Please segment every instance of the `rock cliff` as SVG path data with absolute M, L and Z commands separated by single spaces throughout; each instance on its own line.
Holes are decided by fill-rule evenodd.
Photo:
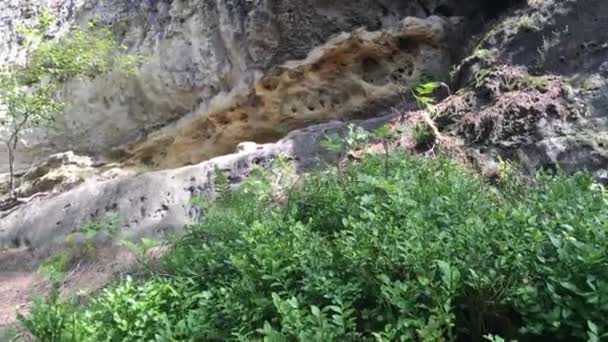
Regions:
M 437 146 L 449 153 L 454 152 L 489 176 L 496 172 L 498 158 L 514 160 L 531 172 L 540 169 L 588 170 L 601 182 L 608 180 L 608 101 L 607 97 L 608 8 L 603 0 L 533 1 L 399 1 L 167 1 L 14 1 L 0 3 L 1 63 L 21 62 L 26 56 L 14 27 L 33 21 L 40 6 L 48 7 L 60 20 L 52 32 L 60 36 L 67 28 L 97 16 L 113 28 L 130 49 L 148 56 L 135 80 L 114 73 L 68 84 L 70 105 L 60 132 L 31 132 L 22 143 L 20 166 L 24 173 L 18 193 L 31 201 L 0 211 L 0 246 L 38 246 L 52 238 L 58 238 L 111 212 L 125 218 L 124 230 L 133 236 L 174 231 L 197 217 L 189 200 L 211 191 L 213 165 L 219 165 L 234 183 L 240 182 L 256 164 L 265 164 L 281 153 L 295 160 L 303 170 L 310 165 L 320 151 L 317 144 L 324 135 L 356 118 L 362 126 L 377 127 L 397 107 L 392 119 L 406 126 L 401 141 L 406 148 L 412 121 L 419 116 L 409 91 L 425 77 L 447 82 L 451 88 L 431 114 L 438 132 L 453 146 Z M 65 154 L 47 155 L 71 150 L 88 157 Z M 0 148 L 0 171 L 6 165 Z M 47 161 L 32 165 L 34 159 Z
M 442 1 L 272 1 L 268 0 L 240 1 L 191 0 L 183 1 L 158 0 L 136 1 L 108 0 L 11 0 L 0 3 L 0 66 L 25 62 L 26 51 L 22 45 L 23 38 L 16 28 L 33 24 L 43 7 L 59 20 L 51 29 L 51 35 L 60 36 L 74 25 L 83 25 L 92 17 L 110 27 L 131 51 L 145 55 L 146 62 L 133 80 L 118 73 L 103 74 L 91 81 L 75 81 L 67 86 L 68 106 L 59 131 L 34 131 L 23 139 L 18 161 L 19 168 L 27 168 L 33 161 L 55 152 L 74 150 L 80 153 L 132 157 L 157 167 L 175 167 L 199 162 L 206 158 L 230 152 L 240 140 L 270 141 L 282 135 L 284 131 L 327 119 L 348 116 L 377 104 L 398 92 L 397 84 L 411 85 L 425 72 L 444 76 L 449 69 L 450 57 L 446 39 L 448 27 L 446 21 L 436 18 L 423 22 L 412 18 L 423 18 L 442 5 Z M 5 158 L 0 158 L 0 172 L 6 169 Z M 0 157 L 6 153 L 0 146 Z

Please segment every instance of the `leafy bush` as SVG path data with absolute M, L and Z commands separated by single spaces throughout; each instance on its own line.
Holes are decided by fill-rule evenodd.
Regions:
M 107 234 L 107 242 L 118 236 L 120 226 L 124 224 L 124 220 L 120 217 L 114 214 L 109 214 L 97 221 L 91 222 L 83 225 L 75 232 L 66 236 L 61 247 L 59 252 L 50 256 L 44 260 L 38 269 L 39 273 L 50 282 L 57 286 L 63 281 L 66 274 L 78 261 L 95 259 L 97 251 L 97 244 L 104 241 L 99 234 Z M 135 245 L 132 243 L 128 246 Z
M 32 52 L 26 68 L 21 72 L 22 80 L 25 84 L 35 83 L 49 79 L 61 82 L 72 78 L 85 76 L 91 78 L 107 73 L 116 68 L 128 75 L 134 74 L 135 70 L 143 61 L 143 56 L 130 54 L 125 54 L 127 48 L 120 45 L 114 34 L 110 29 L 90 21 L 86 28 L 75 27 L 67 34 L 57 40 L 45 40 L 41 38 L 47 30 L 34 30 L 25 34 L 32 41 L 41 41 Z M 43 26 L 42 19 L 39 26 Z
M 414 127 L 413 132 L 413 137 L 416 147 L 423 148 L 427 148 L 431 146 L 435 143 L 437 137 L 436 136 L 431 126 L 426 122 L 422 121 L 417 123 Z
M 9 196 L 15 198 L 15 173 L 14 166 L 17 149 L 23 131 L 29 128 L 48 128 L 55 127 L 55 123 L 65 108 L 63 89 L 65 80 L 81 77 L 93 78 L 116 69 L 128 76 L 133 76 L 144 58 L 139 55 L 126 55 L 122 53 L 127 49 L 120 45 L 111 30 L 100 26 L 91 21 L 86 29 L 75 28 L 59 39 L 50 40 L 47 34 L 55 19 L 44 9 L 39 16 L 37 25 L 33 27 L 19 27 L 18 29 L 25 37 L 31 52 L 26 66 L 11 65 L 0 71 L 0 110 L 3 114 L 0 118 L 0 127 L 8 132 L 0 141 L 8 149 L 9 183 Z
M 434 96 L 437 89 L 443 86 L 443 83 L 437 82 L 426 82 L 420 84 L 416 86 L 412 92 L 415 99 L 418 105 L 421 110 L 427 110 L 431 108 L 435 102 Z
M 59 297 L 59 292 L 56 287 L 46 300 L 39 298 L 36 299 L 31 309 L 35 314 L 26 318 L 21 315 L 18 316 L 24 327 L 33 335 L 40 338 L 41 341 L 58 342 L 72 342 L 83 341 L 86 330 L 83 326 L 84 322 L 73 304 L 62 301 Z
M 72 258 L 71 253 L 66 252 L 62 252 L 58 254 L 50 257 L 43 262 L 39 267 L 38 272 L 45 277 L 45 278 L 53 283 L 57 283 L 63 280 L 65 273 L 69 270 L 70 264 Z
M 476 176 L 445 159 L 424 160 L 394 151 L 386 161 L 385 156 L 370 156 L 339 171 L 316 172 L 292 186 L 287 199 L 279 204 L 259 188 L 245 184 L 236 195 L 210 206 L 201 222 L 188 228 L 164 260 L 162 273 L 147 280 L 127 280 L 105 291 L 84 309 L 68 308 L 67 323 L 46 320 L 49 313 L 66 307 L 58 302 L 35 306 L 30 316 L 22 320 L 31 332 L 45 341 L 64 341 L 76 330 L 80 341 L 253 341 L 422 341 L 541 340 L 600 340 L 608 334 L 608 197 L 587 175 L 563 176 L 538 175 L 524 191 L 500 190 L 482 182 Z

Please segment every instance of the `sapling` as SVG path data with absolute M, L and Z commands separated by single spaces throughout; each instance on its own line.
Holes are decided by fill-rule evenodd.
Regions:
M 63 103 L 57 100 L 54 95 L 54 86 L 49 84 L 32 87 L 26 87 L 21 85 L 16 74 L 7 72 L 0 74 L 0 113 L 1 111 L 0 125 L 7 134 L 0 139 L 6 146 L 8 153 L 9 179 L 9 194 L 10 198 L 15 198 L 15 157 L 20 139 L 23 132 L 28 128 L 47 127 L 51 125 L 54 121 L 55 116 L 63 110 Z
M 39 15 L 38 24 L 31 28 L 20 27 L 16 29 L 24 36 L 24 41 L 29 51 L 29 59 L 26 65 L 12 66 L 0 73 L 0 130 L 3 134 L 1 139 L 8 151 L 9 183 L 9 197 L 15 200 L 15 155 L 24 131 L 31 128 L 50 128 L 63 111 L 65 105 L 60 95 L 66 81 L 85 77 L 92 78 L 111 71 L 114 67 L 127 76 L 132 76 L 143 61 L 143 56 L 137 55 L 123 54 L 125 47 L 119 45 L 111 31 L 91 21 L 86 29 L 74 28 L 63 37 L 56 40 L 50 40 L 49 30 L 56 20 L 44 9 Z

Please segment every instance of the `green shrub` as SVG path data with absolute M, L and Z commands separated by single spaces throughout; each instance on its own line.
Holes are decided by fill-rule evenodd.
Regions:
M 427 148 L 433 145 L 436 140 L 436 136 L 432 128 L 428 123 L 424 122 L 419 122 L 414 126 L 413 131 L 413 138 L 417 148 Z
M 33 314 L 27 317 L 20 315 L 18 317 L 24 328 L 44 342 L 76 342 L 83 341 L 89 332 L 85 329 L 82 314 L 75 306 L 60 299 L 59 292 L 55 287 L 51 294 L 44 300 L 38 297 L 34 302 L 31 311 Z
M 108 214 L 99 220 L 85 224 L 78 228 L 76 232 L 68 235 L 61 246 L 60 250 L 43 261 L 37 270 L 45 279 L 58 286 L 63 281 L 65 276 L 77 262 L 95 259 L 97 251 L 97 243 L 103 240 L 96 240 L 102 232 L 108 234 L 108 238 L 112 239 L 118 236 L 120 227 L 125 222 L 122 218 L 114 214 Z
M 71 307 L 75 319 L 69 324 L 42 319 L 65 305 L 55 302 L 35 307 L 24 325 L 44 341 L 66 341 L 49 339 L 47 331 L 80 329 L 80 341 L 263 341 L 404 341 L 559 340 L 599 340 L 606 337 L 608 324 L 608 197 L 587 175 L 551 176 L 541 174 L 530 182 L 526 191 L 502 191 L 480 181 L 475 175 L 444 159 L 425 160 L 394 152 L 388 157 L 388 173 L 385 156 L 370 156 L 342 170 L 314 173 L 292 188 L 287 201 L 278 206 L 271 197 L 245 184 L 236 195 L 207 208 L 205 217 L 176 242 L 163 263 L 163 273 L 148 280 L 122 282 L 104 292 L 83 311 Z
M 435 101 L 434 95 L 437 90 L 442 87 L 443 83 L 437 82 L 425 82 L 421 83 L 414 88 L 412 92 L 415 99 L 420 110 L 429 110 L 434 105 Z
M 27 85 L 49 79 L 62 82 L 72 78 L 81 77 L 93 78 L 107 73 L 114 69 L 120 70 L 126 75 L 133 75 L 139 65 L 143 63 L 144 57 L 140 55 L 126 54 L 126 47 L 120 45 L 112 31 L 91 21 L 86 28 L 75 27 L 67 34 L 57 40 L 45 40 L 41 37 L 47 32 L 38 29 L 25 34 L 33 41 L 41 41 L 31 53 L 27 67 L 21 73 L 22 81 Z
M 43 262 L 39 267 L 38 272 L 45 278 L 53 283 L 57 283 L 63 280 L 66 272 L 69 271 L 70 263 L 72 258 L 71 253 L 67 252 L 61 252 L 57 254 L 50 257 Z

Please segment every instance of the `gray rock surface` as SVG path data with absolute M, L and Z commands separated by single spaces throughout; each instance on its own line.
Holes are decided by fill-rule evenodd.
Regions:
M 50 150 L 77 147 L 93 153 L 128 144 L 125 151 L 137 157 L 131 160 L 138 167 L 148 164 L 151 169 L 161 166 L 164 171 L 118 173 L 107 178 L 94 177 L 68 191 L 37 199 L 13 211 L 0 214 L 0 245 L 40 245 L 49 240 L 62 237 L 86 223 L 113 213 L 125 217 L 124 231 L 132 236 L 162 234 L 180 229 L 200 214 L 189 203 L 193 197 L 211 192 L 214 164 L 226 172 L 234 183 L 240 182 L 256 164 L 266 164 L 279 153 L 293 157 L 302 169 L 310 165 L 318 151 L 319 140 L 330 130 L 345 126 L 335 122 L 295 131 L 279 142 L 260 145 L 252 142 L 239 145 L 237 153 L 200 163 L 204 158 L 234 150 L 238 142 L 254 140 L 258 142 L 274 141 L 282 130 L 361 113 L 386 113 L 363 109 L 375 99 L 388 107 L 400 81 L 410 86 L 423 72 L 446 72 L 451 57 L 450 36 L 454 21 L 428 15 L 441 4 L 456 4 L 460 1 L 333 1 L 147 1 L 141 2 L 92 0 L 65 2 L 58 10 L 63 23 L 83 20 L 97 14 L 114 25 L 127 22 L 120 34 L 134 51 L 149 52 L 151 58 L 136 81 L 123 79 L 120 75 L 106 75 L 88 83 L 71 84 L 74 104 L 70 135 L 50 137 Z M 539 168 L 563 168 L 570 172 L 587 169 L 605 183 L 608 179 L 608 50 L 606 1 L 600 0 L 571 1 L 529 0 L 527 6 L 491 23 L 472 55 L 457 69 L 457 92 L 437 106 L 434 118 L 441 133 L 459 140 L 468 157 L 482 168 L 494 168 L 499 157 L 518 161 L 531 172 Z M 8 58 L 20 58 L 15 37 L 4 40 Z M 27 9 L 14 0 L 0 4 L 2 12 Z M 492 12 L 496 7 L 481 8 L 469 2 L 466 8 Z M 364 25 L 371 29 L 329 36 Z M 401 19 L 408 14 L 427 17 Z M 0 26 L 0 35 L 7 34 L 6 26 Z M 383 119 L 366 122 L 373 126 Z
M 319 147 L 319 142 L 329 133 L 344 130 L 346 123 L 336 121 L 295 131 L 276 143 L 260 145 L 253 143 L 242 143 L 236 153 L 212 159 L 197 165 L 162 171 L 150 172 L 139 175 L 120 176 L 114 179 L 102 181 L 91 179 L 66 192 L 36 199 L 12 211 L 0 212 L 0 248 L 6 247 L 29 246 L 36 248 L 51 242 L 61 242 L 65 236 L 78 230 L 84 224 L 103 220 L 109 215 L 114 215 L 123 221 L 122 233 L 127 237 L 153 236 L 157 238 L 179 230 L 199 217 L 199 209 L 192 205 L 191 200 L 196 197 L 213 195 L 214 170 L 216 166 L 225 173 L 231 183 L 239 184 L 253 168 L 266 166 L 279 155 L 292 159 L 300 172 L 314 165 L 320 160 L 330 161 L 337 156 L 329 154 Z M 356 123 L 367 130 L 377 128 L 393 116 L 386 116 Z
M 33 25 L 41 8 L 46 8 L 59 20 L 50 33 L 61 36 L 72 25 L 82 25 L 92 18 L 97 18 L 114 29 L 122 41 L 130 50 L 147 56 L 147 61 L 135 79 L 128 79 L 116 73 L 101 76 L 92 81 L 76 82 L 68 86 L 69 104 L 61 132 L 32 132 L 23 139 L 18 158 L 18 168 L 27 168 L 33 160 L 55 152 L 73 150 L 81 154 L 106 153 L 123 144 L 141 141 L 161 127 L 187 116 L 205 116 L 214 102 L 229 106 L 235 95 L 253 87 L 254 81 L 271 69 L 288 61 L 302 59 L 314 48 L 321 45 L 334 35 L 364 27 L 371 31 L 391 28 L 406 16 L 425 17 L 443 1 L 434 0 L 414 1 L 363 0 L 359 1 L 275 0 L 154 0 L 136 1 L 114 0 L 2 0 L 0 4 L 0 68 L 14 62 L 23 63 L 26 56 L 17 27 Z M 4 148 L 0 145 L 0 172 L 6 169 Z M 225 147 L 215 155 L 226 151 Z
M 585 170 L 594 175 L 597 180 L 608 184 L 608 62 L 608 2 L 601 0 L 574 1 L 530 0 L 529 5 L 511 13 L 489 27 L 470 57 L 461 64 L 456 84 L 463 89 L 439 108 L 445 130 L 454 132 L 465 140 L 472 158 L 482 167 L 495 167 L 498 157 L 515 161 L 532 174 L 539 169 L 554 170 L 558 168 L 570 173 Z

